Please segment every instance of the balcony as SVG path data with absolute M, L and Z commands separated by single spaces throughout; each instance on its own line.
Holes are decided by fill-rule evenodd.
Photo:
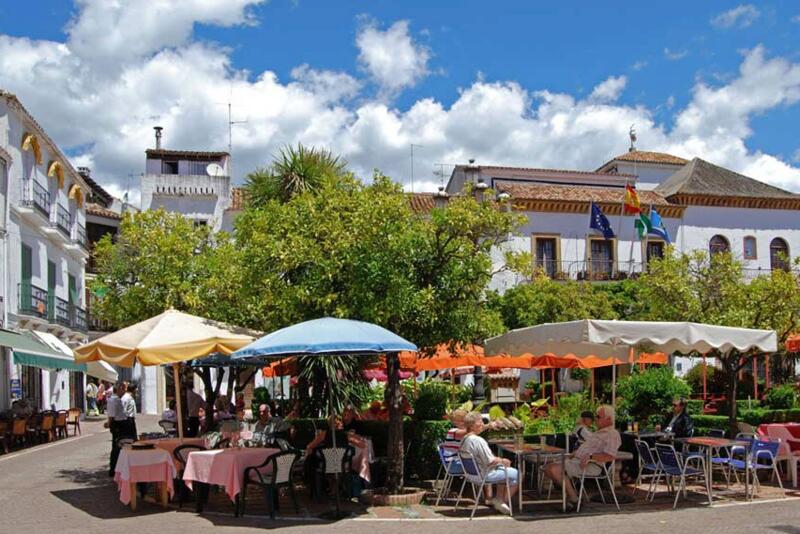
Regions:
M 48 316 L 48 291 L 28 283 L 20 283 L 18 286 L 18 310 L 20 314 L 46 319 Z
M 56 208 L 56 227 L 66 239 L 70 239 L 71 233 L 71 217 L 69 211 L 59 204 L 58 204 Z
M 73 329 L 78 330 L 82 332 L 87 332 L 88 326 L 87 315 L 85 310 L 72 304 L 70 310 L 71 326 Z
M 50 217 L 52 206 L 51 197 L 48 190 L 33 179 L 23 181 L 22 187 L 22 202 L 19 210 L 21 214 L 35 224 L 44 227 L 48 227 L 50 222 Z
M 48 307 L 48 318 L 49 322 L 58 324 L 68 328 L 71 326 L 70 315 L 70 306 L 69 302 L 63 299 L 50 295 L 50 304 Z
M 642 273 L 644 266 L 643 262 L 632 262 L 628 261 L 618 262 L 611 260 L 569 261 L 539 260 L 534 263 L 535 268 L 550 278 L 562 281 L 572 280 L 581 281 L 613 281 L 634 278 Z
M 87 235 L 85 226 L 76 223 L 75 229 L 72 235 L 72 239 L 66 244 L 66 249 L 84 258 L 88 258 L 90 254 L 88 241 L 87 240 Z

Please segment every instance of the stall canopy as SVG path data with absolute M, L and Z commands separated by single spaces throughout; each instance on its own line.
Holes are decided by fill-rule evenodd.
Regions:
M 75 362 L 73 357 L 51 347 L 28 332 L 19 333 L 7 330 L 0 330 L 0 346 L 9 347 L 13 352 L 13 363 L 20 365 L 25 365 L 49 370 L 58 369 L 86 372 L 86 365 Z
M 578 357 L 594 356 L 605 359 L 612 358 L 628 361 L 630 347 L 636 346 L 669 354 L 674 352 L 685 353 L 693 352 L 706 353 L 715 348 L 724 353 L 736 349 L 743 352 L 755 348 L 765 352 L 774 352 L 777 348 L 777 337 L 774 331 L 727 327 L 697 323 L 685 322 L 610 321 L 602 320 L 582 320 L 559 323 L 551 323 L 514 330 L 486 341 L 486 351 L 493 354 L 521 355 L 526 353 L 563 355 L 572 354 Z
M 85 373 L 89 376 L 93 377 L 113 383 L 118 380 L 118 374 L 109 363 L 98 361 L 78 365 L 85 365 Z M 69 358 L 74 363 L 74 354 L 71 348 L 53 334 L 46 332 L 32 331 L 33 335 L 56 351 L 60 352 Z

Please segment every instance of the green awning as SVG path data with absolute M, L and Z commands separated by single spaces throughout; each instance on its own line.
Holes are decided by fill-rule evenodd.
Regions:
M 0 329 L 0 344 L 13 350 L 13 363 L 20 365 L 26 365 L 50 370 L 55 369 L 86 372 L 86 365 L 76 363 L 73 356 L 55 350 L 27 333 L 21 333 Z

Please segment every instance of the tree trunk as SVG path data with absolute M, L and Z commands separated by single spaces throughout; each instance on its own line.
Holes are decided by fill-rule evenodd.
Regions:
M 396 494 L 402 491 L 404 470 L 403 424 L 402 401 L 402 391 L 400 383 L 400 367 L 399 356 L 396 352 L 386 356 L 388 382 L 385 394 L 385 398 L 389 413 L 388 446 L 387 454 L 389 459 L 386 482 L 387 489 L 390 494 Z
M 738 384 L 739 359 L 739 355 L 730 354 L 725 357 L 719 356 L 724 369 L 727 381 L 726 388 L 726 392 L 729 416 L 728 420 L 730 436 L 733 437 L 738 433 L 737 418 L 737 405 L 736 401 Z
M 205 396 L 205 420 L 201 430 L 204 432 L 208 432 L 213 426 L 213 421 L 214 407 L 219 387 L 215 388 L 213 382 L 212 384 L 210 369 L 208 368 L 203 368 L 196 371 L 203 381 Z M 218 383 L 222 383 L 221 382 L 218 377 Z

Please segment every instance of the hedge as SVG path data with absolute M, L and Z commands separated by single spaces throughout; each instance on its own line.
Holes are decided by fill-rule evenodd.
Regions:
M 790 409 L 773 410 L 763 409 L 744 410 L 738 415 L 739 419 L 753 426 L 757 426 L 761 424 L 774 423 L 800 422 L 800 408 L 794 408 Z

